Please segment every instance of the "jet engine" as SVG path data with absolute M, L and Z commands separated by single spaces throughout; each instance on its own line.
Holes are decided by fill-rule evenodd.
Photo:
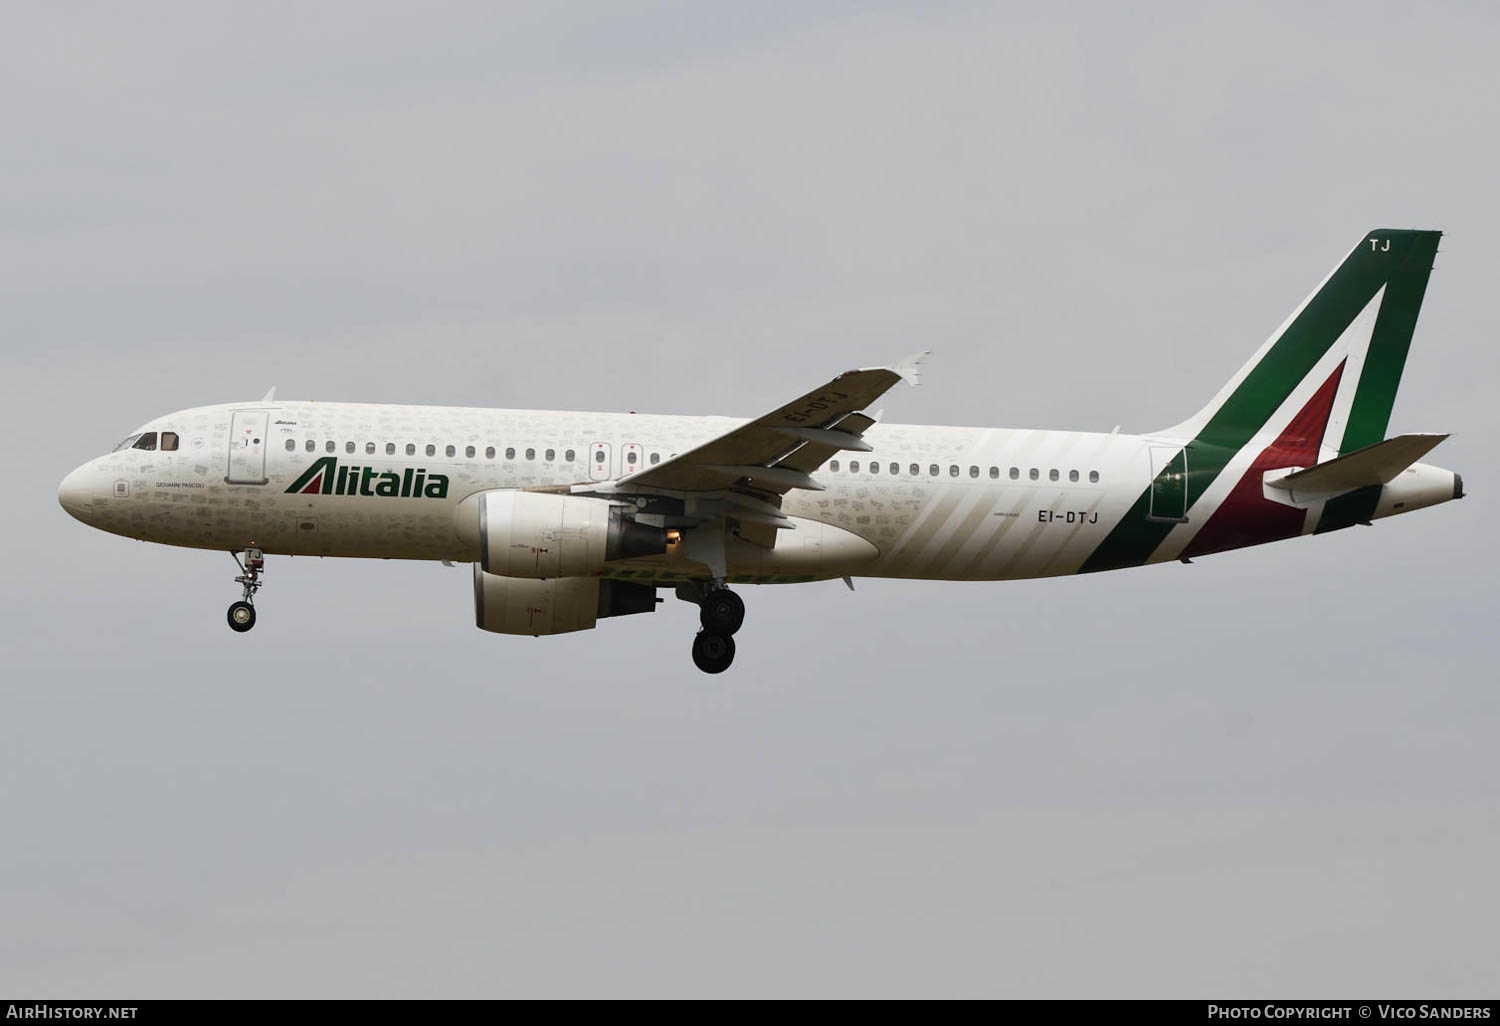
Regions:
M 504 576 L 485 572 L 477 562 L 473 567 L 475 599 L 476 625 L 483 630 L 499 633 L 540 636 L 592 629 L 599 618 L 653 611 L 658 601 L 655 588 L 647 585 L 589 577 L 561 577 L 542 580 Z
M 549 579 L 599 574 L 608 562 L 664 553 L 667 548 L 666 530 L 637 523 L 627 517 L 623 508 L 600 499 L 540 492 L 497 490 L 471 495 L 457 508 L 455 525 L 460 537 L 470 546 L 484 572 L 514 578 Z

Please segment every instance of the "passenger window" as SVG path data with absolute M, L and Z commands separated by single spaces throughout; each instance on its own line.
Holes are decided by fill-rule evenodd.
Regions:
M 416 453 L 416 446 L 412 443 L 407 443 L 405 447 L 405 454 L 408 456 L 414 456 Z
M 1019 468 L 1015 467 L 1011 467 L 1009 471 L 1009 477 L 1013 480 L 1018 480 L 1020 475 L 1019 472 Z
M 505 450 L 505 459 L 510 461 L 515 459 L 516 452 L 513 447 L 507 447 Z
M 871 461 L 869 465 L 869 474 L 878 474 L 880 470 L 880 465 L 875 461 Z
M 989 469 L 989 477 L 992 479 L 999 479 L 999 468 L 995 466 L 991 466 Z
M 1099 480 L 1099 473 L 1096 471 L 1091 471 L 1089 475 L 1089 479 L 1091 483 L 1097 483 Z
M 604 450 L 602 448 L 595 451 L 594 456 L 594 460 L 596 464 L 603 464 L 606 458 Z
M 958 465 L 950 465 L 949 472 L 950 477 L 958 477 L 960 472 Z
M 860 462 L 851 460 L 849 464 L 851 474 L 852 473 L 859 473 L 860 469 Z
M 388 442 L 385 447 L 385 453 L 389 456 L 395 455 L 396 451 L 396 447 L 395 443 L 390 443 Z
M 660 454 L 653 452 L 650 456 L 650 464 L 655 465 L 659 462 Z
M 969 470 L 969 477 L 976 479 L 979 477 L 979 467 L 972 464 Z
M 485 453 L 486 460 L 494 460 L 496 453 L 496 449 L 492 446 L 486 448 Z
M 314 440 L 308 439 L 305 444 L 305 452 L 311 453 L 315 451 L 316 447 Z
M 1079 472 L 1075 469 L 1069 471 L 1069 481 L 1075 483 L 1079 481 Z
M 889 467 L 889 472 L 893 475 L 899 475 L 899 464 L 892 462 Z
M 351 454 L 355 453 L 355 443 L 351 441 L 347 442 L 345 447 L 346 453 Z
M 919 464 L 914 463 L 910 465 L 909 470 L 910 475 L 914 477 L 920 475 L 920 468 Z
M 466 447 L 465 452 L 465 457 L 470 459 L 474 458 L 476 451 L 475 447 L 471 445 Z
M 532 447 L 525 450 L 525 458 L 529 461 L 535 460 L 535 451 Z
M 154 451 L 157 447 L 157 434 L 154 432 L 148 432 L 141 435 L 131 448 L 143 450 Z
M 161 449 L 164 451 L 176 451 L 178 448 L 178 435 L 173 432 L 163 432 L 161 435 Z
M 445 447 L 445 455 L 448 457 L 454 457 L 456 454 L 456 450 L 455 446 L 450 444 Z
M 367 442 L 365 448 L 366 455 L 373 455 L 376 451 L 376 444 L 372 442 Z
M 544 455 L 547 462 L 554 462 L 556 453 L 554 449 L 546 449 Z M 629 454 L 629 462 L 634 465 L 636 458 L 636 454 L 633 452 Z
M 935 464 L 931 464 L 929 468 L 929 474 L 934 477 L 939 475 L 940 471 L 939 465 Z
M 1049 470 L 1049 481 L 1055 482 L 1059 480 L 1059 472 L 1056 468 Z
M 564 460 L 568 463 L 573 463 L 576 459 L 576 452 L 572 449 L 567 449 L 564 454 Z M 654 453 L 653 455 L 653 463 L 655 462 Z
M 291 452 L 295 451 L 296 445 L 295 439 L 288 438 L 286 441 L 286 451 Z
M 1039 479 L 1039 470 L 1036 468 L 1030 468 L 1029 475 L 1030 480 L 1035 481 Z
M 435 456 L 436 452 L 436 448 L 434 444 L 428 444 L 425 448 L 425 452 L 426 456 L 431 457 Z
M 832 460 L 829 465 L 830 471 L 833 472 L 838 472 L 840 468 L 840 462 L 837 460 Z
M 329 453 L 335 452 L 336 444 L 332 439 L 325 442 L 325 451 Z

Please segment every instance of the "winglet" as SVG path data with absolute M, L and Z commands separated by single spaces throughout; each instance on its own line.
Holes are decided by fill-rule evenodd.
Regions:
M 261 402 L 269 402 L 274 401 L 276 392 L 276 386 L 273 385 L 268 391 L 262 399 Z
M 920 383 L 920 365 L 926 357 L 930 355 L 932 351 L 921 351 L 905 358 L 893 365 L 890 370 L 897 374 L 913 387 L 918 387 Z

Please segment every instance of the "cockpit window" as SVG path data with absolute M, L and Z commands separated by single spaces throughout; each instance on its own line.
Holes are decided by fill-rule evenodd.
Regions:
M 157 432 L 146 432 L 139 437 L 132 447 L 134 449 L 149 450 L 154 451 L 157 447 Z
M 176 451 L 178 448 L 178 435 L 173 432 L 162 432 L 160 438 L 160 447 L 162 451 Z
M 141 437 L 140 434 L 133 434 L 120 442 L 111 452 L 117 452 L 131 448 L 137 440 Z

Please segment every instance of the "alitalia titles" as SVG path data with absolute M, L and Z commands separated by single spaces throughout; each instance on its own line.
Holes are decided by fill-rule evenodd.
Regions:
M 405 468 L 402 472 L 380 471 L 374 468 L 340 464 L 335 456 L 325 456 L 316 461 L 285 489 L 285 493 L 329 495 L 444 499 L 448 494 L 448 476 L 440 474 L 430 474 L 423 468 Z

